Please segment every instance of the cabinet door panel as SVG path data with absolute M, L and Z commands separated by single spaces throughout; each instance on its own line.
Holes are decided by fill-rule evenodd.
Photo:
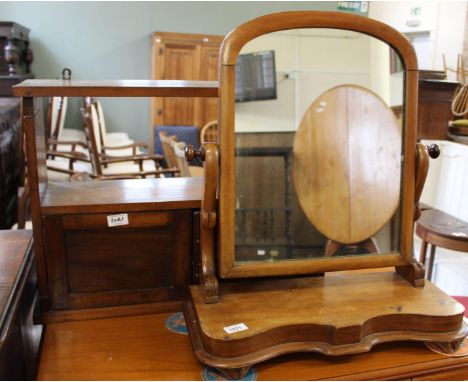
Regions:
M 218 54 L 223 36 L 178 33 L 164 32 L 154 32 L 152 36 L 151 78 L 157 80 L 217 80 L 218 74 Z M 150 110 L 150 150 L 154 153 L 154 127 L 158 125 L 185 125 L 203 127 L 207 122 L 217 119 L 217 99 L 195 98 L 152 98 Z
M 197 61 L 197 57 L 199 53 L 197 47 L 193 45 L 166 44 L 164 49 L 165 53 L 164 66 L 164 79 L 171 80 L 196 80 L 198 65 L 196 65 Z M 163 102 L 162 114 L 164 125 L 192 125 L 194 118 L 194 98 L 178 98 L 166 97 Z
M 106 218 L 108 214 L 86 214 L 45 216 L 45 234 L 47 243 L 49 284 L 51 290 L 53 310 L 95 308 L 178 300 L 186 298 L 191 279 L 192 229 L 192 212 L 188 209 L 174 211 L 151 211 L 129 213 L 128 225 L 113 227 L 106 227 Z
M 219 47 L 206 46 L 202 46 L 201 49 L 200 80 L 214 81 L 218 81 L 218 70 L 217 66 L 219 50 Z M 197 98 L 198 103 L 196 109 L 197 116 L 196 123 L 197 126 L 202 127 L 209 122 L 217 119 L 218 99 L 216 98 Z

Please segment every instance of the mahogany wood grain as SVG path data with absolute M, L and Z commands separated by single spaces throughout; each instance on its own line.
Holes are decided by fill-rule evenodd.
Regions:
M 415 194 L 414 215 L 413 220 L 418 220 L 421 214 L 421 208 L 419 204 L 419 200 L 423 190 L 429 167 L 429 158 L 428 151 L 426 146 L 418 142 L 416 153 L 416 161 L 415 184 Z
M 453 343 L 465 337 L 468 331 L 468 326 L 463 325 L 463 306 L 428 282 L 424 288 L 411 288 L 403 278 L 393 273 L 378 272 L 295 279 L 267 280 L 261 282 L 220 284 L 220 301 L 216 304 L 205 304 L 201 285 L 191 287 L 192 301 L 186 305 L 184 312 L 188 325 L 194 351 L 198 359 L 207 365 L 229 369 L 242 369 L 283 354 L 297 352 L 318 352 L 332 356 L 366 352 L 379 343 L 407 340 Z M 227 334 L 223 328 L 240 323 L 246 324 L 247 330 Z
M 22 100 L 22 127 L 24 131 L 27 162 L 27 181 L 29 193 L 31 218 L 34 228 L 33 232 L 38 280 L 39 300 L 40 298 L 43 309 L 48 309 L 50 303 L 49 299 L 46 263 L 42 233 L 41 210 L 41 201 L 47 189 L 46 148 L 46 138 L 44 125 L 42 115 L 42 106 L 39 98 L 24 97 Z
M 202 365 L 195 359 L 187 336 L 169 332 L 163 323 L 169 314 L 154 314 L 129 317 L 49 324 L 44 338 L 37 380 L 201 380 Z M 404 343 L 398 343 L 377 345 L 371 353 L 330 357 L 318 354 L 302 354 L 286 355 L 274 360 L 266 361 L 256 366 L 258 380 L 377 380 L 420 379 L 433 380 L 432 376 L 456 375 L 462 380 L 468 372 L 468 357 L 452 358 L 432 352 L 421 343 Z
M 361 242 L 373 236 L 388 222 L 395 212 L 399 204 L 400 186 L 401 151 L 402 143 L 400 130 L 393 112 L 380 97 L 365 88 L 354 85 L 342 85 L 328 90 L 314 101 L 306 112 L 295 135 L 293 147 L 293 179 L 296 192 L 301 206 L 311 223 L 328 238 L 340 243 L 348 244 Z
M 417 118 L 418 80 L 418 71 L 406 70 L 405 93 L 406 104 L 404 118 L 405 124 L 403 127 L 403 153 L 404 157 L 402 179 L 402 195 L 400 205 L 401 210 L 400 231 L 400 252 L 402 256 L 409 264 L 403 267 L 395 267 L 396 271 L 415 286 L 424 286 L 424 273 L 415 259 L 413 253 L 414 219 L 414 209 L 416 181 L 416 140 Z
M 75 321 L 81 321 L 119 317 L 137 316 L 160 313 L 170 313 L 183 310 L 183 306 L 187 300 L 176 300 L 172 301 L 127 305 L 82 309 L 73 309 L 53 311 L 54 312 L 38 313 L 35 317 L 35 321 L 39 324 L 59 323 Z
M 13 87 L 13 94 L 17 97 L 40 97 L 47 96 L 84 97 L 184 97 L 218 97 L 218 83 L 215 81 L 193 81 L 171 80 L 116 80 L 98 81 L 76 80 L 36 80 L 26 80 Z
M 221 285 L 221 298 L 219 304 L 204 304 L 199 286 L 191 286 L 195 309 L 204 335 L 211 338 L 213 349 L 229 352 L 242 352 L 247 350 L 239 348 L 228 350 L 215 343 L 229 338 L 229 343 L 240 342 L 245 345 L 252 336 L 265 336 L 265 341 L 272 343 L 282 340 L 270 334 L 287 322 L 292 335 L 294 325 L 301 326 L 300 330 L 303 341 L 307 341 L 307 325 L 331 325 L 330 332 L 323 334 L 331 345 L 341 345 L 356 341 L 354 337 L 358 337 L 358 342 L 373 333 L 382 332 L 388 317 L 375 324 L 367 321 L 376 317 L 399 315 L 408 327 L 404 330 L 419 330 L 423 332 L 432 332 L 431 321 L 437 322 L 446 317 L 454 318 L 437 326 L 437 332 L 448 332 L 458 330 L 463 318 L 464 307 L 429 282 L 424 288 L 409 288 L 405 280 L 391 272 L 378 272 L 356 274 L 328 275 L 324 277 L 258 281 L 247 285 L 243 283 L 226 283 Z M 223 328 L 240 322 L 245 323 L 250 329 L 231 334 L 227 337 Z M 264 305 L 259 301 L 269 301 Z M 352 299 L 354 304 L 347 304 Z M 420 316 L 430 316 L 424 319 Z M 285 289 L 290 293 L 283 293 Z
M 160 211 L 149 211 L 142 212 L 127 212 L 128 224 L 109 228 L 107 220 L 108 214 L 86 214 L 52 215 L 44 217 L 44 238 L 46 243 L 47 265 L 52 312 L 67 309 L 74 310 L 182 300 L 188 296 L 188 286 L 191 282 L 192 210 Z
M 219 297 L 218 280 L 216 276 L 215 255 L 215 230 L 217 223 L 217 214 L 216 210 L 217 204 L 217 182 L 219 171 L 219 153 L 216 143 L 206 143 L 202 148 L 203 152 L 202 157 L 204 164 L 204 170 L 203 177 L 205 186 L 204 187 L 200 215 L 200 250 L 201 254 L 200 271 L 200 279 L 204 295 L 205 302 L 210 303 L 219 302 Z M 187 155 L 189 160 L 190 155 Z
M 37 283 L 32 246 L 32 232 L 28 230 L 2 230 L 0 234 L 0 380 L 31 380 L 35 378 L 37 368 L 39 348 L 42 332 L 42 326 L 33 323 L 33 313 L 35 304 L 37 300 Z
M 31 245 L 32 232 L 29 230 L 23 230 L 15 231 L 5 230 L 0 232 L 0 271 L 0 315 L 2 318 L 2 323 L 5 317 L 7 302 L 10 296 L 11 291 L 15 289 L 14 286 L 18 281 L 20 275 L 20 271 L 26 256 L 28 247 Z
M 122 212 L 153 210 L 184 209 L 188 208 L 195 209 L 200 209 L 203 184 L 201 179 L 194 177 L 188 178 L 140 179 L 118 180 L 110 180 L 95 182 L 76 182 L 72 183 L 50 182 L 47 191 L 44 195 L 40 212 L 45 215 L 83 213 Z

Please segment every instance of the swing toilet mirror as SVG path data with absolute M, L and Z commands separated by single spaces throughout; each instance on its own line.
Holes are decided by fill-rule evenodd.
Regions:
M 414 53 L 408 42 L 398 35 L 389 44 L 382 41 L 383 36 L 364 25 L 341 29 L 331 20 L 318 28 L 295 28 L 281 31 L 279 25 L 271 24 L 254 33 L 245 28 L 228 37 L 222 47 L 220 77 L 221 118 L 219 126 L 221 162 L 220 170 L 218 263 L 220 275 L 227 278 L 300 274 L 338 270 L 407 265 L 412 257 L 410 228 L 413 220 L 414 190 L 415 125 L 414 68 L 416 64 Z M 245 99 L 248 92 L 256 100 Z

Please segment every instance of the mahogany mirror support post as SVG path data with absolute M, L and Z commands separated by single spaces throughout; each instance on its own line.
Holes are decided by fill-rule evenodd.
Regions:
M 205 143 L 199 150 L 195 150 L 191 144 L 186 147 L 186 159 L 189 162 L 196 158 L 201 159 L 204 163 L 204 186 L 201 205 L 200 218 L 201 267 L 201 283 L 204 294 L 204 299 L 206 303 L 215 303 L 219 301 L 219 284 L 216 276 L 214 254 L 214 231 L 216 227 L 217 218 L 216 207 L 217 209 L 216 195 L 218 180 L 219 166 L 218 149 L 216 143 Z
M 414 221 L 418 220 L 421 214 L 421 209 L 419 204 L 419 200 L 423 190 L 429 167 L 429 157 L 436 159 L 440 155 L 440 151 L 437 145 L 432 145 L 429 147 L 419 142 L 416 147 L 415 176 L 415 196 L 413 214 Z M 415 260 L 409 265 L 395 267 L 397 272 L 415 286 L 421 287 L 424 286 L 424 278 L 425 272 L 423 264 L 420 263 Z

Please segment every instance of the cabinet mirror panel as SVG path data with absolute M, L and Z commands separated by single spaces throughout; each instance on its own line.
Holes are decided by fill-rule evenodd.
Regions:
M 340 256 L 361 256 L 395 252 L 399 250 L 402 158 L 404 72 L 399 57 L 391 47 L 372 37 L 357 32 L 328 29 L 297 29 L 263 35 L 251 41 L 241 49 L 236 68 L 235 141 L 236 206 L 235 211 L 235 259 L 237 263 L 282 261 Z

